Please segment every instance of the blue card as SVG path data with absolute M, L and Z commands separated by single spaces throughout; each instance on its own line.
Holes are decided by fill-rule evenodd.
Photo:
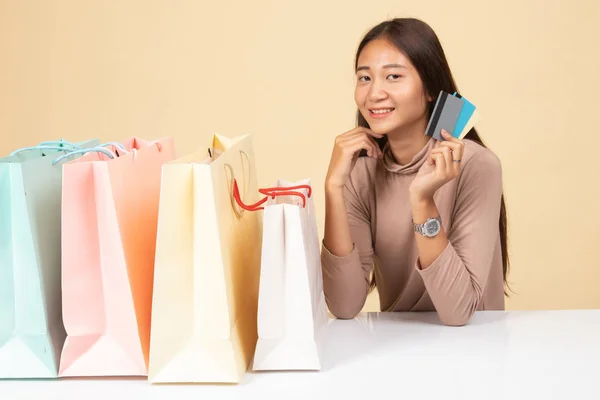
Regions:
M 463 101 L 463 106 L 460 113 L 453 131 L 453 136 L 458 137 L 464 129 L 472 116 L 476 109 L 475 105 L 474 105 L 464 97 L 454 91 L 454 96 L 457 97 Z

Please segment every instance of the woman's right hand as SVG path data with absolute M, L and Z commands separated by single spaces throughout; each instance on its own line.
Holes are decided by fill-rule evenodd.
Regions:
M 378 134 L 367 128 L 363 127 L 358 127 L 336 137 L 327 175 L 325 181 L 326 189 L 332 189 L 343 188 L 356 162 L 361 150 L 366 150 L 368 156 L 374 158 L 381 158 L 383 154 L 374 138 L 382 138 L 384 135 Z

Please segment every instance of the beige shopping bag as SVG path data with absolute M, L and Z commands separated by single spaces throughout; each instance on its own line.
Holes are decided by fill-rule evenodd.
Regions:
M 151 328 L 149 379 L 152 383 L 180 382 L 199 383 L 238 383 L 248 367 L 257 341 L 257 304 L 262 235 L 261 213 L 249 212 L 240 208 L 232 196 L 233 182 L 237 181 L 245 202 L 252 202 L 258 194 L 251 135 L 230 139 L 215 134 L 209 150 L 205 148 L 191 155 L 164 165 L 159 210 Z

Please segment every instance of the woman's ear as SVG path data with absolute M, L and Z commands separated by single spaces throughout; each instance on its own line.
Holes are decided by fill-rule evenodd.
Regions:
M 423 88 L 423 95 L 425 98 L 427 103 L 431 103 L 433 101 L 433 97 L 428 93 L 428 91 Z

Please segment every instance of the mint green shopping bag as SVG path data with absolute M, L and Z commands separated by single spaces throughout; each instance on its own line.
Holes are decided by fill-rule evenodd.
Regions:
M 57 378 L 59 358 L 66 334 L 62 323 L 60 282 L 61 248 L 61 207 L 62 163 L 52 163 L 60 156 L 76 149 L 93 147 L 99 144 L 98 139 L 74 145 L 57 145 L 58 142 L 48 142 L 35 148 L 26 149 L 8 157 L 0 158 L 0 378 Z

